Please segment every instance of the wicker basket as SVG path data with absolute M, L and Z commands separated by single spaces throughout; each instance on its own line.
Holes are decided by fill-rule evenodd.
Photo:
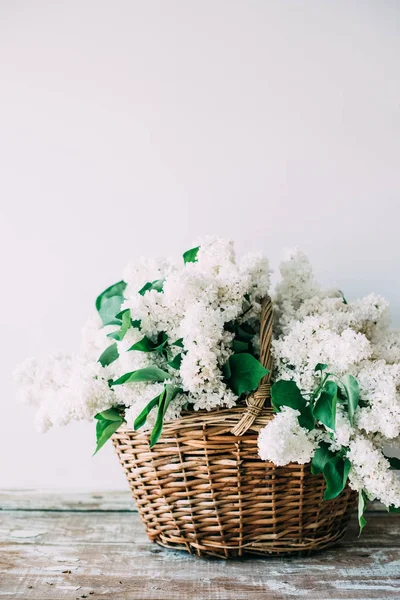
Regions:
M 304 553 L 328 547 L 338 541 L 344 534 L 355 502 L 355 495 L 347 488 L 334 500 L 324 501 L 325 482 L 322 475 L 315 476 L 310 473 L 310 465 L 290 464 L 282 468 L 261 460 L 258 456 L 257 442 L 258 433 L 273 417 L 272 408 L 263 406 L 269 397 L 269 381 L 268 376 L 261 381 L 257 391 L 249 397 L 244 407 L 206 412 L 189 412 L 181 418 L 164 426 L 163 433 L 157 444 L 150 450 L 148 434 L 124 428 L 113 435 L 113 442 L 128 479 L 137 507 L 150 539 L 165 547 L 184 550 L 199 555 L 213 555 L 226 558 L 240 556 L 246 553 L 276 555 L 291 553 Z M 264 301 L 261 319 L 261 360 L 267 368 L 271 368 L 272 306 L 269 297 Z

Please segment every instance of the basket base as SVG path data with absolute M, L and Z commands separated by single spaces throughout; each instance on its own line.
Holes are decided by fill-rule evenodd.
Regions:
M 190 543 L 174 543 L 161 537 L 154 539 L 148 538 L 154 543 L 162 547 L 175 551 L 186 552 L 201 557 L 211 557 L 227 559 L 243 558 L 251 555 L 275 558 L 288 556 L 297 557 L 306 557 L 335 546 L 344 536 L 347 530 L 347 524 L 335 537 L 331 536 L 325 540 L 320 539 L 317 545 L 316 540 L 312 539 L 307 540 L 305 539 L 301 542 L 294 540 L 288 550 L 288 541 L 285 541 L 285 546 L 280 549 L 276 546 L 272 545 L 269 547 L 264 544 L 258 544 L 253 542 L 247 546 L 235 547 L 231 547 L 195 546 Z

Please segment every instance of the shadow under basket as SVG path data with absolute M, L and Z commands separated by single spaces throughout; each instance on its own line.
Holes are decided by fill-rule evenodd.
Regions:
M 243 414 L 243 407 L 207 412 L 188 413 L 174 422 L 165 424 L 161 438 L 151 450 L 148 434 L 123 428 L 114 433 L 113 442 L 128 479 L 137 507 L 150 539 L 165 547 L 187 551 L 199 555 L 209 555 L 228 558 L 251 554 L 276 555 L 306 553 L 326 548 L 337 542 L 344 534 L 355 503 L 355 495 L 348 487 L 334 500 L 324 501 L 325 482 L 322 475 L 312 476 L 309 464 L 303 465 L 292 463 L 281 468 L 259 459 L 257 444 L 258 432 L 274 417 L 271 409 L 263 408 L 243 434 L 237 436 L 233 433 Z

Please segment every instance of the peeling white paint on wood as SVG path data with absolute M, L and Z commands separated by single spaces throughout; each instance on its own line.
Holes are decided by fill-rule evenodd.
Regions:
M 43 532 L 42 531 L 38 532 L 29 530 L 25 530 L 21 529 L 22 530 L 15 530 L 10 533 L 11 537 L 18 539 L 18 538 L 22 539 L 27 538 L 34 538 L 39 536 L 43 534 Z
M 361 538 L 357 539 L 357 524 L 354 520 L 345 539 L 336 548 L 305 558 L 276 558 L 256 557 L 228 562 L 210 558 L 199 559 L 183 552 L 166 550 L 149 542 L 137 514 L 124 508 L 118 512 L 93 507 L 99 500 L 106 507 L 112 503 L 105 493 L 101 499 L 79 497 L 77 506 L 71 498 L 61 500 L 63 509 L 51 508 L 33 509 L 32 501 L 38 503 L 38 497 L 29 502 L 24 494 L 25 511 L 21 506 L 21 494 L 16 497 L 16 510 L 12 510 L 12 497 L 9 493 L 6 510 L 0 513 L 0 599 L 21 598 L 25 600 L 54 600 L 83 598 L 127 600 L 280 600 L 298 597 L 310 600 L 385 600 L 400 599 L 400 516 L 376 512 L 367 516 L 368 524 Z M 56 506 L 55 499 L 40 495 L 40 505 L 48 507 Z M 128 506 L 119 498 L 120 506 Z
M 0 493 L 0 510 L 46 510 L 69 511 L 136 511 L 135 503 L 129 490 L 120 492 L 101 492 L 85 493 L 52 491 L 44 492 L 33 490 L 2 490 Z

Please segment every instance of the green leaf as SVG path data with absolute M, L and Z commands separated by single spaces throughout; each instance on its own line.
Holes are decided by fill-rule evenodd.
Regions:
M 223 376 L 226 381 L 230 379 L 231 375 L 231 371 L 229 359 L 221 368 Z
M 347 305 L 348 303 L 342 291 L 340 289 L 339 292 L 341 294 L 342 298 L 344 304 Z
M 385 456 L 385 457 L 388 461 L 390 465 L 390 468 L 394 470 L 400 470 L 400 459 L 396 457 L 391 457 Z
M 151 352 L 156 348 L 156 345 L 146 336 L 143 337 L 143 338 L 131 346 L 127 351 L 134 351 Z
M 325 442 L 321 442 L 319 446 L 316 450 L 312 459 L 311 464 L 311 471 L 313 475 L 316 475 L 323 472 L 324 468 L 326 464 L 334 455 L 329 449 L 329 444 Z
M 245 353 L 231 355 L 226 364 L 226 368 L 222 370 L 227 379 L 226 383 L 237 396 L 250 392 L 256 389 L 262 377 L 266 375 L 269 371 L 254 357 L 251 354 Z
M 337 394 L 338 388 L 336 383 L 332 381 L 328 381 L 325 386 L 315 404 L 313 410 L 314 417 L 330 429 L 335 430 L 336 428 L 336 418 Z
M 235 353 L 249 352 L 249 343 L 236 339 L 234 339 L 232 343 L 232 347 Z
M 124 309 L 124 310 L 119 312 L 115 317 L 116 320 L 119 320 L 119 323 L 117 324 L 121 325 L 122 323 L 122 318 L 124 314 L 128 309 Z M 141 324 L 141 320 L 132 320 L 131 318 L 131 326 L 135 328 L 139 328 L 140 330 Z
M 390 505 L 387 509 L 389 513 L 400 513 L 400 507 L 396 507 L 392 505 Z
M 187 250 L 183 255 L 183 259 L 185 264 L 189 262 L 197 262 L 197 255 L 200 248 L 200 246 Z
M 302 396 L 298 387 L 294 381 L 280 380 L 275 382 L 271 388 L 271 398 L 274 408 L 278 409 L 282 406 L 287 406 L 291 408 L 302 412 L 306 405 L 306 401 Z
M 351 465 L 350 461 L 339 456 L 333 456 L 325 465 L 323 472 L 326 482 L 326 488 L 323 499 L 328 500 L 336 498 L 343 490 L 346 484 L 348 475 Z
M 300 426 L 311 431 L 316 428 L 315 427 L 315 421 L 312 409 L 310 405 L 307 405 L 301 409 L 301 414 L 297 417 Z
M 248 323 L 241 323 L 243 324 L 237 326 L 236 331 L 236 339 L 243 341 L 251 342 L 256 332 Z
M 183 348 L 184 346 L 183 342 L 183 338 L 179 338 L 179 339 L 172 343 L 170 344 L 172 345 Z
M 130 309 L 127 309 L 119 313 L 121 320 L 121 324 L 120 329 L 114 332 L 107 334 L 107 336 L 118 341 L 122 341 L 130 327 L 132 323 L 131 318 Z
M 153 352 L 155 351 L 161 353 L 165 347 L 168 341 L 168 337 L 165 332 L 161 332 L 158 337 L 158 341 L 155 343 L 150 340 L 146 335 L 140 340 L 128 349 L 129 351 L 135 350 L 145 352 Z
M 118 409 L 114 407 L 111 408 L 96 414 L 94 419 L 101 420 L 116 421 L 123 420 L 123 418 L 120 413 Z
M 182 360 L 182 353 L 178 353 L 170 362 L 169 360 L 168 365 L 172 368 L 179 370 L 181 366 Z
M 96 308 L 101 318 L 103 325 L 114 324 L 120 324 L 115 322 L 115 317 L 120 310 L 122 303 L 124 299 L 123 294 L 127 284 L 123 281 L 117 283 L 112 285 L 99 295 L 96 300 Z
M 277 412 L 283 406 L 287 406 L 300 412 L 298 419 L 299 425 L 311 431 L 315 428 L 315 421 L 312 409 L 310 405 L 307 405 L 307 400 L 302 396 L 298 387 L 294 381 L 280 380 L 272 385 L 271 392 L 272 405 Z
M 96 427 L 96 431 L 97 443 L 96 448 L 94 453 L 95 455 L 108 440 L 117 430 L 124 421 L 117 422 L 113 421 L 98 421 Z
M 147 291 L 149 291 L 154 290 L 158 292 L 162 292 L 165 279 L 160 279 L 158 280 L 154 280 L 153 282 L 149 282 L 144 285 L 138 293 L 143 296 Z
M 159 439 L 162 432 L 165 414 L 170 403 L 174 399 L 176 395 L 183 390 L 171 384 L 166 384 L 162 393 L 159 400 L 158 407 L 158 411 L 156 421 L 150 437 L 150 447 L 152 447 L 156 444 Z
M 155 366 L 150 367 L 146 367 L 132 372 L 127 373 L 123 375 L 119 378 L 111 383 L 112 386 L 138 382 L 160 382 L 164 381 L 170 377 L 169 373 Z
M 134 421 L 134 430 L 137 430 L 142 427 L 145 423 L 149 414 L 154 407 L 158 405 L 161 394 L 157 396 L 149 402 L 146 406 Z
M 348 404 L 348 414 L 350 422 L 353 426 L 354 414 L 358 405 L 360 397 L 360 392 L 359 385 L 355 377 L 348 374 L 344 376 L 340 380 L 344 387 L 346 392 Z
M 231 321 L 224 324 L 224 329 L 234 334 L 234 340 L 236 341 L 243 342 L 251 344 L 256 333 L 254 329 L 250 324 L 246 322 L 239 324 L 235 321 Z
M 118 344 L 114 343 L 112 344 L 106 348 L 99 358 L 98 361 L 102 366 L 102 367 L 106 367 L 107 366 L 116 360 L 119 356 L 117 345 Z
M 362 531 L 365 526 L 367 522 L 364 516 L 364 514 L 367 504 L 368 499 L 365 493 L 361 490 L 359 491 L 358 500 L 358 510 L 359 532 L 359 536 L 361 535 Z
M 95 417 L 97 421 L 96 428 L 96 437 L 97 443 L 96 448 L 94 454 L 96 454 L 100 449 L 117 430 L 124 421 L 117 409 L 112 408 L 97 414 Z
M 322 371 L 327 369 L 327 365 L 323 363 L 319 363 L 315 366 L 314 370 L 315 372 L 319 371 L 323 372 Z

